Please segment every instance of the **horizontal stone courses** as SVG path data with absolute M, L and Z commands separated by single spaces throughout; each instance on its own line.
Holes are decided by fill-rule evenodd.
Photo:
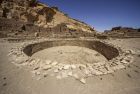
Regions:
M 47 48 L 58 46 L 79 46 L 84 47 L 95 50 L 99 52 L 103 55 L 109 60 L 111 60 L 113 58 L 117 57 L 119 55 L 119 51 L 115 48 L 109 45 L 107 45 L 99 41 L 93 41 L 77 40 L 65 40 L 67 41 L 63 40 L 58 40 L 56 41 L 49 41 L 38 43 L 33 44 L 29 45 L 26 47 L 25 48 L 23 51 L 29 56 L 30 56 L 36 52 Z

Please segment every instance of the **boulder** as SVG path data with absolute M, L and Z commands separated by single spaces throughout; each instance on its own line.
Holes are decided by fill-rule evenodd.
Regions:
M 70 67 L 70 65 L 64 65 L 63 69 L 68 70 Z
M 52 66 L 56 66 L 58 63 L 59 62 L 55 61 L 51 63 Z
M 52 66 L 50 65 L 45 65 L 41 68 L 44 70 L 48 70 L 51 69 Z
M 71 67 L 72 69 L 76 69 L 76 65 L 72 64 L 74 65 L 71 65 Z
M 84 84 L 86 83 L 86 80 L 83 78 L 82 79 L 81 77 L 80 82 Z

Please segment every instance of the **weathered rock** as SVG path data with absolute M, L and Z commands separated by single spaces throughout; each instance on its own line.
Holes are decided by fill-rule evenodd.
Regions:
M 128 56 L 123 59 L 129 63 L 132 63 L 133 59 L 133 57 L 132 56 Z
M 84 72 L 86 75 L 90 74 L 91 72 L 87 69 L 85 69 Z
M 23 64 L 26 60 L 26 58 L 24 57 L 17 57 L 15 60 L 16 63 L 19 64 Z
M 96 63 L 95 63 L 92 65 L 99 67 L 97 66 L 102 66 L 106 64 L 106 62 L 104 61 Z
M 81 77 L 80 82 L 84 84 L 86 83 L 86 80 L 83 78 L 82 79 Z
M 79 76 L 77 74 L 73 74 L 73 76 L 75 79 L 79 79 Z
M 11 52 L 9 52 L 8 56 L 10 56 L 14 53 Z
M 0 9 L 0 17 L 6 17 L 4 18 L 14 19 L 18 21 L 28 22 L 40 27 L 41 26 L 46 28 L 50 27 L 54 27 L 63 23 L 64 24 L 65 22 L 65 24 L 64 28 L 68 29 L 68 28 L 72 30 L 77 30 L 79 32 L 80 29 L 80 33 L 78 33 L 83 35 L 81 36 L 88 35 L 93 35 L 91 34 L 94 30 L 88 25 L 80 21 L 73 19 L 70 18 L 63 13 L 46 5 L 42 3 L 37 3 L 32 5 L 30 2 L 30 0 L 21 0 L 26 2 L 26 4 L 25 4 L 19 0 L 12 0 L 12 2 L 8 0 L 4 0 L 6 1 L 2 2 Z M 41 33 L 37 33 L 33 35 L 36 37 L 41 36 Z M 3 0 L 0 1 L 0 2 L 3 1 Z M 37 31 L 34 29 L 33 29 L 33 30 Z M 92 33 L 94 34 L 96 32 Z M 34 1 L 36 0 L 31 0 Z M 82 32 L 84 31 L 85 33 Z M 59 30 L 58 28 L 57 30 Z M 88 33 L 90 34 L 87 34 Z
M 59 66 L 58 70 L 59 68 L 60 72 L 63 68 L 63 66 Z
M 135 54 L 135 52 L 134 51 L 130 49 L 130 50 L 125 51 L 126 53 L 131 54 Z
M 64 65 L 63 69 L 68 70 L 70 67 L 70 65 Z
M 118 65 L 111 68 L 114 70 L 116 70 L 125 68 L 125 66 L 121 64 Z
M 44 70 L 46 70 L 51 69 L 51 65 L 46 65 L 41 68 Z
M 128 60 L 127 62 L 124 58 L 121 62 L 121 63 L 126 64 L 128 64 Z
M 39 33 L 37 32 L 35 32 L 34 36 L 37 37 L 39 37 Z
M 36 67 L 35 66 L 33 70 L 37 70 L 41 67 L 37 66 Z
M 35 60 L 31 60 L 33 61 L 29 62 L 29 65 L 32 66 L 35 64 Z
M 38 59 L 36 60 L 36 64 L 37 64 L 42 60 Z
M 90 72 L 94 75 L 102 75 L 104 73 L 99 70 L 95 69 L 94 69 Z
M 56 66 L 58 63 L 59 62 L 55 61 L 51 63 L 52 66 Z
M 81 64 L 80 66 L 79 64 L 79 69 L 82 70 L 86 68 L 86 66 Z
M 92 66 L 91 65 L 87 63 L 85 66 L 88 67 Z
M 76 65 L 72 64 L 74 65 L 71 65 L 71 67 L 72 69 L 76 69 Z
M 42 74 L 38 71 L 34 74 L 38 75 Z

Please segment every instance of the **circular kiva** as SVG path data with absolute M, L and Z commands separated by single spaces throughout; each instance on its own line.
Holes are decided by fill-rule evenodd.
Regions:
M 119 55 L 119 51 L 117 50 L 118 49 L 106 44 L 99 41 L 95 41 L 79 40 L 57 40 L 55 41 L 48 41 L 39 43 L 31 44 L 24 48 L 24 50 L 23 50 L 26 55 L 31 56 L 35 53 L 41 50 L 52 47 L 61 46 L 74 46 L 85 47 L 90 49 L 95 50 L 100 53 L 108 59 L 106 60 L 110 60 L 118 56 Z
M 64 40 L 61 39 L 57 40 L 47 40 L 39 42 L 35 42 L 27 43 L 20 48 L 17 49 L 17 52 L 15 55 L 19 55 L 17 53 L 18 53 L 22 54 L 18 56 L 15 59 L 21 61 L 25 65 L 29 65 L 33 70 L 35 74 L 39 75 L 43 75 L 55 73 L 58 79 L 68 77 L 66 76 L 71 76 L 77 79 L 98 75 L 104 75 L 106 74 L 115 72 L 117 70 L 124 68 L 129 64 L 132 62 L 133 58 L 130 52 L 131 51 L 124 51 L 118 47 L 116 47 L 113 45 L 102 41 L 96 40 L 84 40 L 80 39 L 76 40 L 70 39 Z M 25 63 L 20 60 L 24 58 L 22 57 L 27 57 L 29 58 L 25 60 L 24 59 Z M 14 52 L 16 51 L 11 51 Z

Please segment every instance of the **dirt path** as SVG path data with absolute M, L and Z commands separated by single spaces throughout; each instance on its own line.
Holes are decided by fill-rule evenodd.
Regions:
M 120 70 L 115 72 L 115 73 L 102 76 L 98 76 L 92 77 L 87 78 L 87 82 L 86 84 L 82 84 L 78 81 L 72 78 L 69 78 L 58 80 L 54 77 L 49 76 L 49 77 L 42 79 L 38 80 L 33 77 L 32 78 L 32 73 L 30 73 L 26 67 L 20 67 L 16 66 L 9 61 L 7 54 L 11 47 L 18 46 L 18 43 L 9 43 L 1 42 L 0 45 L 0 94 L 95 94 L 139 94 L 140 92 L 140 52 L 139 54 L 140 49 L 140 45 L 139 43 L 140 39 L 119 39 L 117 40 L 110 40 L 109 42 L 116 44 L 121 47 L 134 50 L 135 51 L 134 58 L 134 62 L 125 69 Z

